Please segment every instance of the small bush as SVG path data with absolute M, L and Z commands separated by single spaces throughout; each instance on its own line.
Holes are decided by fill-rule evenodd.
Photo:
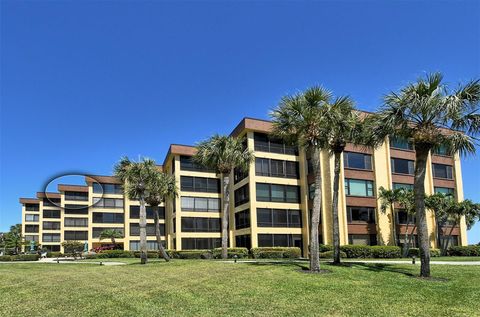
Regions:
M 228 248 L 227 250 L 227 254 L 228 258 L 233 258 L 236 254 L 238 258 L 247 258 L 248 256 L 248 249 L 246 248 L 242 248 L 238 247 L 240 248 Z M 212 252 L 213 258 L 218 259 L 222 258 L 221 257 L 222 249 L 220 248 L 216 248 L 212 250 Z
M 47 258 L 55 258 L 63 256 L 64 255 L 60 252 L 47 252 Z
M 371 251 L 372 257 L 377 258 L 400 258 L 401 256 L 401 248 L 397 246 L 371 246 Z
M 134 257 L 134 254 L 133 253 L 129 251 L 119 250 L 106 250 L 101 252 L 96 255 L 97 257 L 95 258 L 130 258 Z
M 346 254 L 347 259 L 348 258 L 368 258 L 372 257 L 372 251 L 371 246 L 357 245 L 344 245 L 339 248 Z
M 301 256 L 301 252 L 300 248 L 296 247 L 259 247 L 257 248 L 252 248 L 251 251 L 253 258 L 298 258 Z
M 441 250 L 439 249 L 430 249 L 430 256 L 433 257 L 437 257 L 441 256 Z
M 159 256 L 159 255 L 158 251 L 147 251 L 147 258 L 158 258 Z M 136 251 L 134 252 L 133 253 L 135 258 L 140 258 L 141 251 L 140 253 L 140 251 Z
M 98 254 L 87 254 L 86 256 L 85 254 L 85 259 L 96 259 L 98 258 Z
M 448 249 L 447 254 L 450 256 L 480 256 L 480 246 L 478 245 L 471 245 L 467 246 L 453 246 Z
M 182 259 L 212 259 L 212 251 L 210 250 L 182 250 L 178 251 L 169 251 L 169 255 L 173 258 Z
M 0 262 L 12 261 L 12 256 L 8 255 L 2 255 L 4 256 L 0 256 Z
M 319 255 L 320 258 L 333 258 L 334 254 L 333 253 L 335 252 L 331 251 L 326 251 L 324 252 L 320 252 Z M 346 252 L 340 251 L 340 257 L 342 258 L 346 258 L 347 256 Z
M 321 253 L 329 251 L 333 251 L 333 247 L 332 245 L 328 245 L 320 244 L 319 247 L 319 252 Z

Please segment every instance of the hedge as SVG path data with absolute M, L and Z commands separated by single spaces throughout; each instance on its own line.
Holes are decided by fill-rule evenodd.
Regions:
M 402 257 L 401 252 L 401 248 L 397 246 L 371 246 L 371 253 L 373 258 L 398 258 Z
M 39 259 L 39 255 L 35 254 L 24 254 L 20 255 L 10 255 L 0 256 L 0 261 L 36 261 Z
M 247 258 L 249 253 L 249 252 L 247 248 L 239 247 L 236 248 L 228 248 L 227 251 L 227 257 L 230 258 L 234 258 L 235 254 L 238 258 Z M 222 248 L 216 248 L 212 250 L 212 252 L 213 258 L 217 259 L 221 258 Z
M 320 258 L 333 258 L 334 256 L 333 251 L 326 251 L 324 252 L 320 252 L 319 255 Z M 347 256 L 345 252 L 341 251 L 340 252 L 340 257 L 342 258 L 346 258 Z
M 134 257 L 134 253 L 130 251 L 118 250 L 107 250 L 103 251 L 99 252 L 101 253 L 96 254 L 96 258 L 132 258 Z
M 415 256 L 418 257 L 420 256 L 419 249 L 420 248 L 410 248 L 408 252 L 408 256 L 411 257 Z M 438 249 L 430 249 L 430 256 L 433 257 L 438 257 L 441 255 L 441 251 Z
M 333 251 L 333 247 L 332 245 L 328 245 L 320 244 L 319 247 L 319 252 L 321 253 L 329 251 Z
M 470 245 L 468 246 L 454 246 L 450 247 L 447 251 L 448 256 L 480 256 L 480 245 Z
M 159 255 L 158 251 L 147 251 L 147 258 L 158 258 L 159 256 Z M 135 258 L 140 258 L 141 252 L 139 251 L 134 251 L 133 253 Z
M 297 258 L 301 257 L 301 252 L 300 248 L 296 247 L 259 247 L 257 248 L 252 248 L 251 251 L 253 258 Z
M 183 250 L 179 251 L 169 250 L 168 252 L 170 256 L 170 257 L 180 259 L 211 259 L 213 258 L 212 251 L 210 250 Z
M 357 245 L 344 245 L 340 247 L 340 250 L 344 252 L 345 253 L 347 258 L 369 258 L 373 257 L 372 254 L 371 246 Z
M 47 258 L 55 258 L 63 256 L 64 255 L 60 252 L 47 252 Z

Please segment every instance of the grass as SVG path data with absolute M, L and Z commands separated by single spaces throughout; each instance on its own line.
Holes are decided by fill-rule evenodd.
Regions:
M 430 257 L 431 261 L 438 262 L 445 262 L 443 261 L 452 262 L 462 262 L 460 261 L 469 262 L 476 261 L 480 262 L 480 257 L 476 256 L 442 256 L 438 257 Z M 388 261 L 401 261 L 410 262 L 413 260 L 410 258 L 401 258 L 385 259 L 374 258 L 370 259 L 346 259 L 344 260 L 361 261 L 377 260 Z M 419 262 L 421 258 L 417 257 L 416 256 L 416 261 Z
M 224 263 L 220 261 L 178 260 L 167 263 L 157 260 L 143 266 L 138 263 L 138 259 L 109 259 L 130 263 L 123 266 L 104 266 L 88 264 L 0 264 L 0 316 L 172 316 L 192 315 L 201 316 L 227 315 L 248 316 L 316 316 L 320 315 L 339 316 L 416 316 L 420 315 L 453 316 L 478 316 L 480 311 L 480 269 L 474 266 L 432 266 L 432 274 L 439 280 L 423 280 L 411 276 L 418 273 L 419 266 L 363 263 L 340 267 L 323 264 L 322 268 L 332 271 L 326 274 L 306 274 L 302 273 L 303 263 Z

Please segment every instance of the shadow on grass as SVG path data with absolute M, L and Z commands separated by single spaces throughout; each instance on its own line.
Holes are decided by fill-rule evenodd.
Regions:
M 359 263 L 355 262 L 357 263 L 348 263 L 350 267 L 360 267 L 365 268 L 370 271 L 377 272 L 388 272 L 395 273 L 403 275 L 410 277 L 417 277 L 416 275 L 406 270 L 401 268 L 395 267 L 395 265 L 382 263 Z
M 310 271 L 308 263 L 307 264 L 301 263 L 294 261 L 263 261 L 259 262 L 246 262 L 243 264 L 258 266 L 272 266 L 270 265 L 289 267 L 295 269 L 295 268 L 302 273 L 317 274 L 331 273 L 331 271 L 329 270 L 321 269 L 320 272 L 312 272 Z

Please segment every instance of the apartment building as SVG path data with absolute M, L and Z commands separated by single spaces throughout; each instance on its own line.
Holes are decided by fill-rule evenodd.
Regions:
M 309 219 L 313 203 L 313 178 L 309 154 L 269 136 L 272 126 L 270 121 L 244 118 L 232 132 L 232 136 L 244 138 L 247 147 L 254 152 L 255 159 L 247 173 L 232 172 L 230 186 L 231 203 L 229 229 L 229 245 L 238 247 L 297 246 L 308 253 Z M 139 250 L 139 203 L 124 196 L 121 184 L 115 176 L 85 176 L 85 185 L 58 185 L 58 193 L 37 193 L 37 198 L 21 198 L 22 210 L 22 229 L 27 240 L 32 240 L 53 251 L 61 250 L 61 242 L 67 240 L 87 241 L 89 250 L 110 242 L 98 238 L 105 228 L 114 228 L 124 233 L 124 238 L 118 240 L 125 250 Z M 408 227 L 409 232 L 416 234 L 415 219 L 399 208 L 382 212 L 377 198 L 379 188 L 412 188 L 415 154 L 411 144 L 403 140 L 390 139 L 377 149 L 367 149 L 348 145 L 342 158 L 341 181 L 339 195 L 340 244 L 394 245 L 404 243 L 404 234 Z M 175 176 L 180 194 L 161 207 L 161 231 L 167 248 L 180 250 L 193 249 L 208 249 L 221 246 L 222 187 L 218 175 L 193 161 L 195 147 L 171 144 L 163 163 L 163 171 Z M 449 156 L 441 150 L 429 156 L 426 180 L 426 195 L 436 192 L 451 193 L 458 201 L 463 200 L 463 193 L 459 155 Z M 332 244 L 332 224 L 333 156 L 321 151 L 322 201 L 320 240 L 325 244 Z M 451 231 L 451 224 L 437 229 L 433 213 L 428 212 L 428 224 L 432 248 L 438 245 L 438 236 Z M 149 249 L 157 249 L 152 210 L 147 206 L 147 232 Z M 465 220 L 452 230 L 451 244 L 467 245 Z

